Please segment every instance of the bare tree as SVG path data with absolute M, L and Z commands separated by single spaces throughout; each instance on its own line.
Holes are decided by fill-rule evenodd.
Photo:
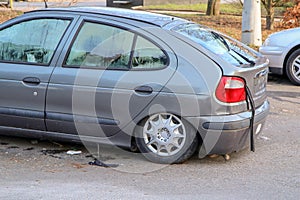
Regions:
M 285 1 L 283 0 L 261 0 L 261 1 L 263 5 L 266 10 L 267 15 L 266 16 L 266 29 L 271 30 L 275 29 L 274 28 L 274 20 L 275 12 L 274 7 L 278 6 L 278 5 L 283 3 Z
M 213 13 L 215 16 L 219 16 L 220 14 L 220 0 L 215 0 L 214 9 L 213 8 Z
M 217 16 L 220 15 L 220 0 L 208 0 L 207 6 L 206 15 L 212 16 L 213 15 Z
M 49 8 L 48 7 L 47 1 L 49 0 L 44 0 L 45 8 Z

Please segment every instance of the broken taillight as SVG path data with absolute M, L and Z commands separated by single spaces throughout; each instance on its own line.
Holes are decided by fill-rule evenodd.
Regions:
M 218 86 L 216 90 L 216 95 L 217 99 L 223 102 L 228 103 L 235 103 L 240 102 L 246 100 L 246 95 L 245 82 L 242 78 L 236 77 L 223 76 L 220 81 Z

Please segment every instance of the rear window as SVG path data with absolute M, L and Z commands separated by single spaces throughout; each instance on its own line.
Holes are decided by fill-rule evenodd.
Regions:
M 245 67 L 251 66 L 255 64 L 256 55 L 250 51 L 242 45 L 228 37 L 219 34 L 214 31 L 193 23 L 187 24 L 182 24 L 172 29 L 172 30 L 185 36 L 190 39 L 199 44 L 210 51 L 218 55 L 226 61 L 236 66 Z

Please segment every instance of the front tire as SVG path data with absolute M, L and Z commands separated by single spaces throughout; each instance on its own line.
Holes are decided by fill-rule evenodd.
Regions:
M 198 145 L 198 141 L 196 131 L 190 124 L 176 116 L 172 114 L 168 113 L 159 113 L 151 116 L 147 119 L 143 121 L 136 131 L 136 142 L 138 147 L 144 156 L 149 160 L 156 163 L 168 164 L 177 163 L 182 163 L 193 155 Z
M 287 61 L 286 68 L 286 73 L 288 77 L 292 83 L 299 86 L 300 84 L 300 49 L 298 49 L 292 53 L 289 57 Z

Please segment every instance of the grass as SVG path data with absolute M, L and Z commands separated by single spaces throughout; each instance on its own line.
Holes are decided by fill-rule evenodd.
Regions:
M 13 18 L 22 14 L 22 12 L 20 11 L 2 10 L 0 10 L 0 23 L 4 23 L 3 22 L 8 20 L 9 19 Z
M 143 9 L 148 10 L 169 10 L 174 11 L 172 10 L 181 11 L 196 11 L 200 12 L 205 13 L 207 8 L 207 4 L 205 3 L 200 3 L 198 4 L 169 4 L 155 5 L 151 5 L 143 7 Z M 232 15 L 242 15 L 242 11 L 243 9 L 241 4 L 239 3 L 224 3 L 226 4 L 221 4 L 220 7 L 221 14 Z M 286 9 L 286 7 L 275 7 L 275 16 L 282 16 Z M 266 11 L 262 4 L 261 9 L 262 15 L 266 15 Z
M 144 9 L 149 10 L 171 10 L 190 11 L 196 11 L 205 13 L 206 12 L 207 4 L 203 3 L 199 3 L 201 4 L 187 4 L 183 5 L 175 4 L 169 4 L 157 5 L 145 6 Z M 220 10 L 222 14 L 241 14 L 242 12 L 242 7 L 241 5 L 236 3 L 231 3 L 233 4 L 221 4 L 220 6 Z

